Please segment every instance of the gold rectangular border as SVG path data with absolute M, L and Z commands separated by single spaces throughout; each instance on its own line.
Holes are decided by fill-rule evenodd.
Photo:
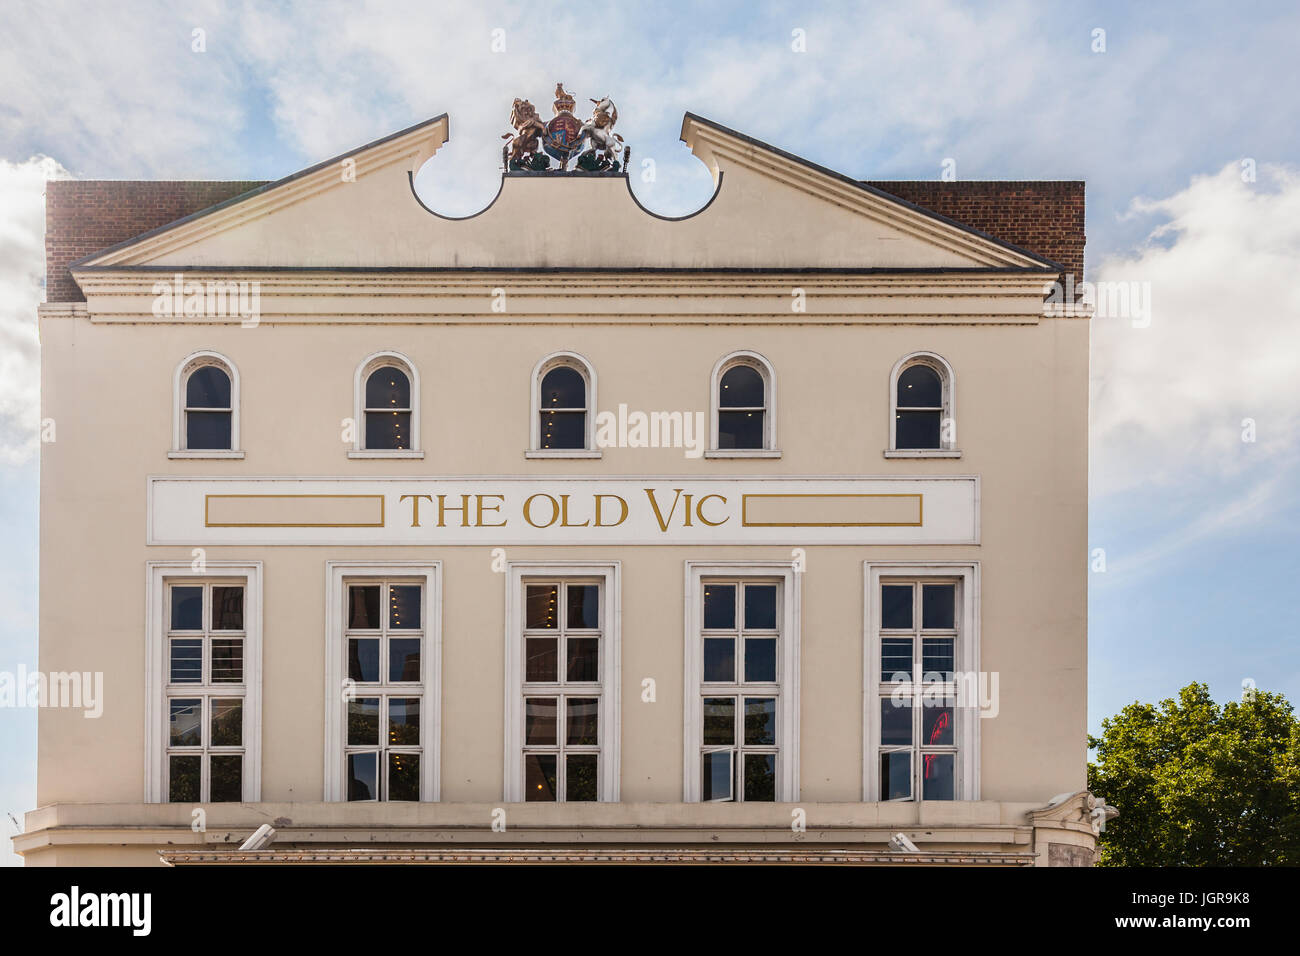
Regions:
M 204 511 L 205 527 L 212 528 L 381 528 L 386 526 L 385 496 L 372 494 L 204 494 Z M 209 515 L 210 500 L 214 497 L 221 498 L 283 498 L 287 499 L 326 498 L 378 499 L 380 504 L 380 519 L 378 523 L 211 523 Z
M 891 493 L 869 494 L 835 493 L 779 494 L 747 493 L 742 495 L 742 527 L 764 527 L 787 528 L 810 527 L 922 527 L 924 519 L 924 493 Z M 747 507 L 750 498 L 916 498 L 918 503 L 918 522 L 801 522 L 797 523 L 779 522 L 751 522 L 747 515 Z

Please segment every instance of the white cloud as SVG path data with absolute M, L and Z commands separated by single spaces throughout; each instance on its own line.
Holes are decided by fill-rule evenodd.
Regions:
M 50 157 L 34 157 L 17 165 L 0 159 L 0 263 L 0 462 L 18 465 L 35 455 L 39 421 L 39 349 L 36 318 L 37 306 L 43 300 L 42 280 L 45 269 L 44 231 L 45 217 L 44 193 L 46 180 L 70 178 L 67 170 Z
M 1165 199 L 1135 201 L 1134 212 L 1163 218 L 1144 246 L 1133 253 L 1104 260 L 1096 274 L 1100 280 L 1150 282 L 1151 326 L 1137 329 L 1127 319 L 1098 317 L 1093 324 L 1093 492 L 1103 495 L 1178 485 L 1185 491 L 1198 482 L 1216 485 L 1242 478 L 1265 463 L 1274 470 L 1288 468 L 1296 462 L 1295 436 L 1300 425 L 1300 287 L 1295 280 L 1295 263 L 1300 260 L 1300 171 L 1263 164 L 1256 183 L 1243 183 L 1239 164 L 1230 163 L 1215 175 L 1197 177 L 1183 190 Z M 1256 442 L 1242 442 L 1244 419 L 1255 421 Z M 1255 496 L 1252 488 L 1238 488 L 1244 500 Z

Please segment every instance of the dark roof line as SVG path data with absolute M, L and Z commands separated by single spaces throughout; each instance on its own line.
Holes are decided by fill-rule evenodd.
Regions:
M 775 154 L 795 163 L 875 196 L 900 205 L 936 221 L 940 222 L 1051 267 L 1056 271 L 1063 271 L 1065 267 L 1061 264 L 963 223 L 901 198 L 871 185 L 867 182 L 855 179 L 713 121 L 688 111 L 686 117 L 744 142 Z
M 352 149 L 287 176 L 241 194 L 103 249 L 70 263 L 67 268 L 71 270 L 80 267 L 89 260 L 108 254 L 215 213 L 230 206 L 317 172 L 359 153 L 449 118 L 446 112 Z

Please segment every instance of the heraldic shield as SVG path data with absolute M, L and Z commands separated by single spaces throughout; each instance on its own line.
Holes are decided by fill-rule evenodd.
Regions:
M 575 102 L 573 95 L 563 90 L 563 86 L 560 82 L 556 87 L 556 98 L 553 105 L 554 117 L 547 123 L 543 147 L 548 154 L 558 160 L 563 168 L 579 147 L 582 124 L 572 113 Z

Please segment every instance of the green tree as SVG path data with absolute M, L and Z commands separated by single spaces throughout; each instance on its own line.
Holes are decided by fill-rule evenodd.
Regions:
M 1088 767 L 1088 788 L 1121 811 L 1119 818 L 1109 822 L 1101 838 L 1101 866 L 1233 866 L 1300 865 L 1300 724 L 1284 696 L 1260 691 L 1239 703 L 1215 704 L 1205 683 L 1192 683 L 1157 706 L 1135 702 L 1104 722 L 1101 738 L 1088 737 L 1098 759 Z

